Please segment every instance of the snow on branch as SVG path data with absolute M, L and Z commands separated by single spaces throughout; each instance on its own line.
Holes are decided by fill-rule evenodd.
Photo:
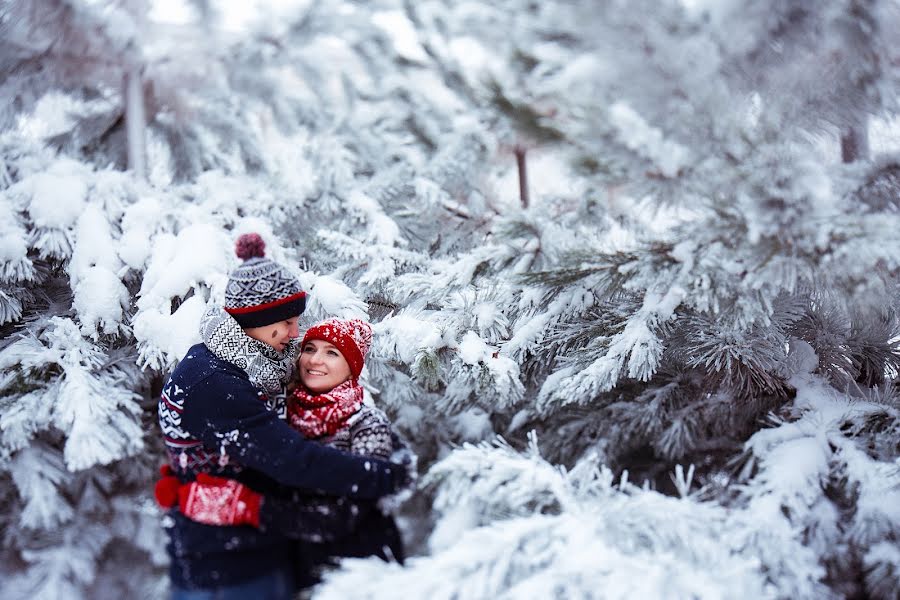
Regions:
M 627 147 L 654 162 L 660 170 L 663 176 L 671 178 L 677 177 L 680 171 L 690 163 L 692 159 L 688 150 L 676 142 L 665 140 L 661 131 L 651 126 L 633 109 L 623 102 L 617 102 L 609 108 L 608 116 Z
M 339 598 L 347 594 L 362 598 L 387 598 L 401 588 L 418 597 L 469 599 L 541 597 L 589 598 L 602 589 L 605 598 L 667 597 L 775 598 L 775 590 L 768 586 L 762 555 L 738 550 L 732 529 L 747 527 L 731 518 L 726 508 L 688 498 L 678 499 L 626 485 L 616 486 L 610 471 L 588 458 L 569 473 L 542 460 L 533 437 L 527 450 L 520 454 L 500 440 L 491 445 L 464 446 L 433 467 L 425 481 L 438 488 L 435 508 L 443 515 L 432 541 L 433 555 L 409 559 L 406 568 L 370 560 L 345 560 L 340 570 L 328 575 L 316 598 Z
M 3 350 L 0 359 L 4 364 L 18 367 L 31 375 L 32 382 L 7 381 L 5 387 L 8 392 L 18 396 L 24 391 L 22 404 L 4 416 L 3 442 L 5 446 L 20 447 L 27 442 L 27 438 L 51 426 L 65 433 L 64 456 L 66 468 L 74 471 L 108 463 L 134 454 L 143 448 L 143 431 L 139 422 L 140 407 L 135 401 L 137 397 L 126 384 L 126 375 L 106 365 L 107 356 L 103 350 L 83 338 L 78 326 L 70 319 L 55 317 L 48 321 L 39 338 L 25 337 Z M 32 412 L 28 419 L 26 412 L 38 394 L 49 412 L 42 411 Z
M 426 261 L 426 257 L 416 252 L 398 248 L 392 245 L 387 245 L 368 243 L 358 240 L 339 232 L 322 229 L 317 233 L 324 245 L 329 248 L 339 257 L 351 263 L 343 266 L 343 270 L 356 268 L 364 270 L 359 280 L 361 284 L 371 286 L 388 282 L 399 275 L 403 270 L 423 265 Z
M 9 467 L 13 482 L 24 503 L 20 516 L 22 525 L 30 529 L 51 529 L 71 520 L 74 512 L 63 492 L 72 475 L 66 471 L 62 456 L 57 450 L 39 442 L 23 449 L 16 454 Z
M 900 416 L 894 399 L 894 406 L 850 397 L 829 386 L 820 376 L 800 373 L 790 380 L 797 389 L 794 418 L 782 421 L 777 427 L 758 431 L 747 441 L 746 449 L 752 459 L 743 472 L 758 472 L 744 484 L 742 492 L 749 511 L 766 524 L 764 532 L 773 539 L 801 539 L 805 542 L 803 550 L 828 561 L 846 561 L 845 553 L 857 547 L 875 547 L 889 540 L 896 540 L 900 529 L 900 472 L 893 461 L 865 451 L 854 438 L 873 425 L 872 416 L 878 416 L 882 427 L 896 431 Z M 788 558 L 771 574 L 781 590 L 787 590 L 794 586 L 794 594 L 807 594 L 810 590 L 799 587 L 804 580 L 797 577 L 795 558 Z M 864 558 L 880 582 L 896 579 L 896 557 L 890 553 L 873 552 Z M 841 515 L 840 503 L 833 504 L 822 492 L 830 489 L 829 496 L 853 503 L 854 511 Z M 749 541 L 759 544 L 760 536 Z
M 520 380 L 519 367 L 513 360 L 490 347 L 473 331 L 466 331 L 456 346 L 456 355 L 453 359 L 447 377 L 449 382 L 438 407 L 443 411 L 452 414 L 474 404 L 489 411 L 501 411 L 513 407 L 522 400 L 524 389 Z

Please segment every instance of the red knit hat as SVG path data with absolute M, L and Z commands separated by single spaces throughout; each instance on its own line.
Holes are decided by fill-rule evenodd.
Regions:
M 315 324 L 306 331 L 302 342 L 301 347 L 311 340 L 321 340 L 333 344 L 341 353 L 347 362 L 354 378 L 358 378 L 363 367 L 365 357 L 372 343 L 373 332 L 370 324 L 359 319 L 343 319 L 331 318 Z

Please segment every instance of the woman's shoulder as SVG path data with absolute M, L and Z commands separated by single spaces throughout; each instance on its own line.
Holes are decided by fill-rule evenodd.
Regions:
M 390 425 L 390 420 L 383 411 L 373 406 L 364 404 L 357 412 L 348 419 L 348 424 L 354 428 L 360 428 L 381 425 Z
M 350 443 L 350 450 L 355 454 L 388 460 L 392 452 L 393 446 L 390 421 L 383 411 L 369 405 L 364 405 L 353 417 L 353 421 L 348 424 L 347 433 Z

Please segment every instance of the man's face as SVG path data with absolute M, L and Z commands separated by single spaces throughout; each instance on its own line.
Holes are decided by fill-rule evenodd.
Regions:
M 290 341 L 299 337 L 298 322 L 299 317 L 295 317 L 266 326 L 251 328 L 244 328 L 244 333 L 250 337 L 265 343 L 269 345 L 280 352 L 283 352 Z

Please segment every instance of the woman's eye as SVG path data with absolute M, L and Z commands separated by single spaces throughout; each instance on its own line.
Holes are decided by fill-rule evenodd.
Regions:
M 332 350 L 327 353 L 331 356 L 337 356 L 337 352 Z

